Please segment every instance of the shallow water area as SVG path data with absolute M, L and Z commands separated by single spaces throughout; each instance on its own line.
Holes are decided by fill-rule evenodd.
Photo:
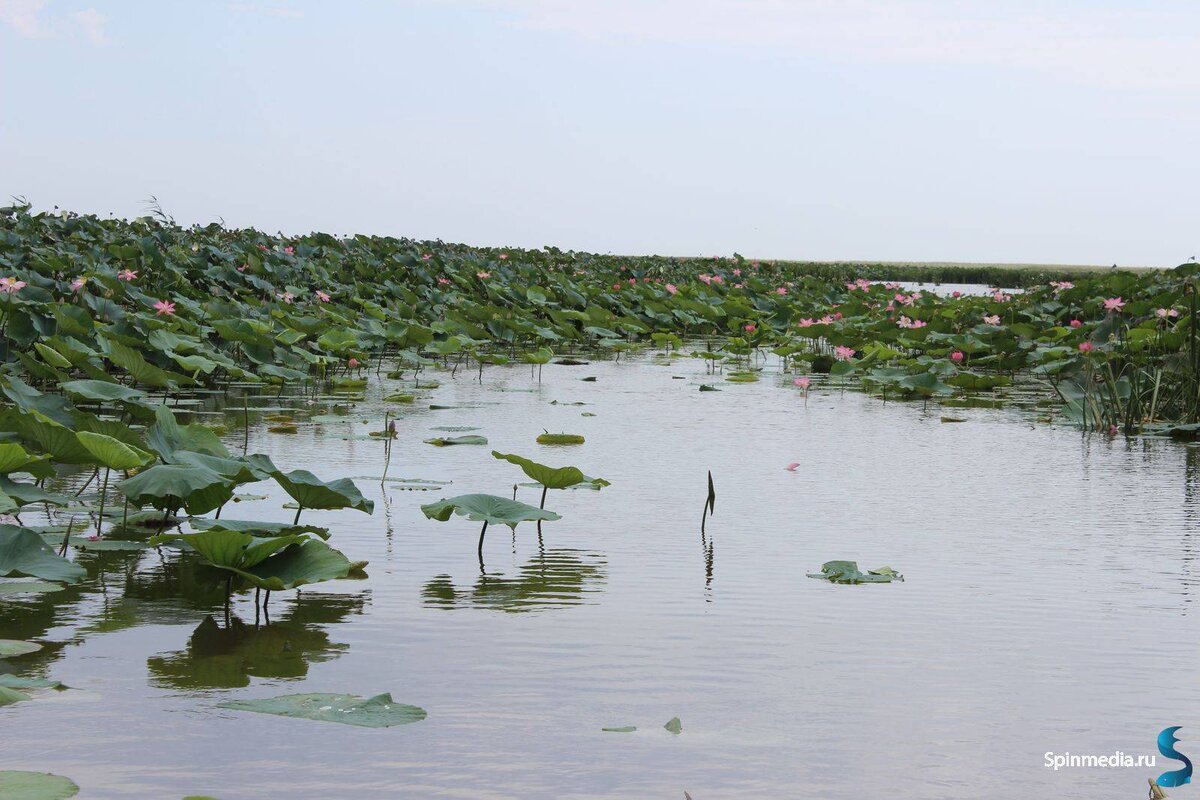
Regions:
M 0 768 L 52 771 L 75 779 L 84 798 L 159 798 L 201 794 L 222 798 L 633 798 L 863 797 L 1141 797 L 1148 777 L 1178 765 L 1160 757 L 1158 769 L 1047 769 L 1045 752 L 1152 754 L 1161 729 L 1182 724 L 1180 751 L 1189 752 L 1195 656 L 1200 463 L 1194 449 L 1164 439 L 1085 436 L 1016 408 L 953 408 L 954 425 L 936 403 L 898 403 L 816 382 L 807 399 L 771 364 L 756 383 L 737 384 L 706 373 L 702 360 L 658 355 L 544 368 L 540 384 L 524 366 L 433 372 L 434 390 L 372 376 L 363 397 L 254 396 L 245 434 L 240 399 L 225 411 L 231 450 L 268 453 L 282 469 L 307 468 L 325 480 L 349 475 L 375 504 L 375 513 L 304 511 L 304 521 L 331 527 L 331 544 L 367 566 L 368 577 L 275 594 L 265 619 L 242 591 L 224 618 L 222 591 L 192 559 L 169 550 L 73 554 L 90 578 L 59 593 L 0 599 L 0 638 L 40 640 L 40 653 L 0 661 L 0 670 L 55 678 L 71 688 L 0 708 Z M 550 491 L 546 506 L 564 517 L 543 526 L 489 527 L 480 570 L 477 522 L 426 520 L 419 504 L 474 491 L 507 496 L 527 477 L 489 454 L 493 449 L 607 478 L 607 489 Z M 221 701 L 312 692 L 391 696 L 429 712 L 420 723 L 381 730 L 219 709 Z M 904 583 L 842 587 L 804 577 L 835 558 L 903 572 Z M 249 497 L 225 510 L 226 518 L 287 521 L 286 494 L 268 481 L 243 487 Z M 436 447 L 422 441 L 473 427 L 489 444 Z M 366 435 L 381 428 L 385 410 L 398 422 L 385 481 L 384 441 Z M 581 446 L 537 446 L 542 430 L 583 434 Z M 269 433 L 264 415 L 293 412 L 296 434 Z M 717 489 L 716 512 L 699 531 L 710 469 Z M 222 398 L 211 395 L 191 411 L 211 422 Z M 382 401 L 400 390 L 417 395 L 412 405 Z M 517 499 L 536 505 L 540 491 L 518 486 Z M 675 716 L 683 725 L 677 736 L 662 727 Z

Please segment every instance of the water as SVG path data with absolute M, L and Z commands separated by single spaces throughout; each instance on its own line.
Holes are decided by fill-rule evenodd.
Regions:
M 1158 769 L 1046 769 L 1044 752 L 1154 754 L 1158 730 L 1182 724 L 1180 750 L 1196 755 L 1195 680 L 1200 513 L 1195 450 L 1165 440 L 1086 437 L 1021 410 L 954 408 L 959 425 L 940 422 L 945 410 L 815 386 L 806 405 L 788 377 L 769 369 L 758 384 L 726 384 L 694 359 L 546 366 L 539 386 L 525 367 L 487 368 L 482 386 L 463 371 L 401 410 L 389 477 L 453 481 L 440 493 L 381 488 L 383 443 L 361 437 L 382 423 L 382 395 L 403 388 L 398 381 L 374 382 L 345 424 L 304 427 L 289 437 L 253 424 L 248 449 L 328 479 L 354 475 L 376 512 L 305 512 L 304 519 L 332 527 L 332 545 L 370 563 L 368 580 L 334 582 L 273 597 L 269 625 L 256 624 L 250 594 L 238 595 L 226 630 L 219 587 L 203 582 L 204 570 L 170 553 L 78 555 L 91 577 L 79 587 L 29 600 L 0 602 L 0 638 L 39 639 L 46 649 L 0 666 L 62 680 L 71 690 L 0 708 L 0 768 L 54 771 L 76 779 L 85 798 L 169 798 L 201 793 L 221 798 L 650 798 L 859 797 L 920 798 L 1143 797 L 1147 778 L 1180 765 L 1160 757 Z M 541 549 L 533 526 L 488 529 L 483 576 L 476 558 L 477 525 L 459 517 L 441 524 L 422 517 L 419 504 L 470 491 L 510 495 L 521 471 L 489 456 L 492 447 L 610 479 L 604 491 L 552 491 L 546 504 L 564 517 L 545 526 Z M 219 701 L 303 692 L 386 693 L 430 712 L 425 722 L 391 729 L 365 729 L 218 709 Z M 834 586 L 804 577 L 831 559 L 853 559 L 866 569 L 890 564 L 907 576 L 899 585 Z M 285 520 L 282 492 L 265 482 L 245 489 L 271 497 L 238 504 L 227 518 Z M 478 426 L 491 445 L 437 448 L 423 443 L 436 426 Z M 584 446 L 551 448 L 533 444 L 542 429 L 586 434 Z M 703 541 L 698 527 L 710 468 L 718 500 Z M 328 406 L 285 397 L 255 402 L 328 414 Z M 662 725 L 677 715 L 684 729 L 674 737 Z M 522 487 L 518 498 L 537 504 L 538 490 Z M 636 724 L 633 735 L 600 731 Z M 241 431 L 226 439 L 240 453 Z

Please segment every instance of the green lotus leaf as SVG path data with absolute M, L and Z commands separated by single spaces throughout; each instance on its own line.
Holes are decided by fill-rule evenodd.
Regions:
M 487 522 L 491 524 L 504 524 L 514 529 L 520 522 L 541 520 L 550 521 L 561 519 L 560 514 L 503 497 L 484 494 L 469 494 L 441 500 L 430 504 L 422 505 L 421 509 L 427 518 L 445 522 L 454 514 L 466 516 L 470 520 Z
M 139 401 L 147 396 L 144 391 L 113 382 L 98 380 L 75 380 L 61 383 L 60 388 L 71 396 L 94 402 L 108 402 L 123 401 L 128 402 Z
M 328 694 L 297 694 L 265 699 L 228 701 L 217 705 L 223 708 L 345 724 L 374 728 L 381 728 L 414 723 L 426 719 L 427 713 L 419 707 L 395 703 L 389 694 L 382 694 L 369 698 L 352 695 Z
M 677 716 L 665 723 L 663 727 L 672 734 L 679 735 L 682 731 L 682 725 L 680 720 Z
M 12 770 L 0 770 L 0 796 L 6 800 L 66 800 L 77 795 L 80 788 L 68 778 L 54 774 Z
M 41 650 L 42 646 L 38 643 L 15 640 L 4 639 L 0 639 L 0 657 L 14 657 L 33 653 Z
M 25 472 L 32 466 L 46 461 L 51 456 L 45 455 L 31 455 L 19 444 L 11 442 L 0 442 L 0 474 L 6 475 L 13 472 Z
M 439 437 L 423 441 L 426 443 L 431 444 L 439 447 L 457 445 L 484 445 L 488 444 L 487 438 L 479 435 L 466 435 L 455 437 Z
M 826 580 L 835 583 L 847 584 L 880 583 L 904 580 L 902 575 L 889 567 L 884 567 L 866 572 L 861 572 L 856 562 L 850 561 L 830 561 L 822 565 L 821 572 L 817 573 L 808 573 L 808 577 Z
M 352 508 L 368 514 L 373 513 L 374 503 L 364 498 L 353 482 L 348 477 L 326 483 L 320 480 L 310 472 L 303 470 L 295 470 L 287 473 L 276 471 L 273 476 L 283 489 L 298 503 L 301 508 L 325 510 L 334 510 L 344 508 Z
M 27 594 L 36 594 L 57 592 L 65 589 L 61 584 L 42 581 L 8 580 L 0 580 L 0 597 Z
M 79 441 L 93 456 L 98 463 L 108 468 L 124 471 L 139 468 L 155 460 L 156 455 L 120 442 L 114 438 L 101 434 L 84 431 L 80 431 L 76 435 Z
M 32 699 L 29 695 L 15 689 L 0 684 L 0 706 L 8 705 L 17 702 L 25 701 Z
M 504 454 L 497 451 L 492 451 L 493 457 L 519 466 L 528 477 L 547 488 L 556 489 L 565 489 L 585 481 L 587 477 L 577 468 L 572 466 L 555 468 L 544 465 L 514 454 Z M 603 481 L 603 485 L 608 485 L 608 481 Z M 593 479 L 593 481 L 602 481 L 602 479 Z
M 189 520 L 190 525 L 198 530 L 222 530 L 243 533 L 247 533 L 260 538 L 306 534 L 310 533 L 324 539 L 329 539 L 330 533 L 327 528 L 311 525 L 294 525 L 286 523 L 277 523 L 245 520 L 213 519 L 198 517 Z
M 278 470 L 267 456 L 258 454 L 245 457 L 223 457 L 187 450 L 177 450 L 171 455 L 174 463 L 205 468 L 217 473 L 236 485 L 260 481 L 272 477 Z
M 179 425 L 169 407 L 162 405 L 155 410 L 156 423 L 147 430 L 147 443 L 155 451 L 167 462 L 174 461 L 174 452 L 182 450 L 192 451 L 225 458 L 229 457 L 229 453 L 216 434 L 209 428 L 199 424 Z
M 62 355 L 53 349 L 39 342 L 35 342 L 34 347 L 38 353 L 46 363 L 53 367 L 60 369 L 71 369 L 72 363 Z
M 64 688 L 62 684 L 58 681 L 48 679 L 23 677 L 8 673 L 0 674 L 0 686 L 15 689 L 47 689 Z
M 240 575 L 253 585 L 264 589 L 276 591 L 295 588 L 299 586 L 349 577 L 353 573 L 361 570 L 365 562 L 353 563 L 341 552 L 316 539 L 306 539 L 288 547 L 253 567 L 239 571 Z
M 149 505 L 162 511 L 174 511 L 183 506 L 191 516 L 206 513 L 222 505 L 232 497 L 233 485 L 230 480 L 208 468 L 181 464 L 157 464 L 122 482 L 117 486 L 133 504 L 141 506 Z
M 74 583 L 86 577 L 85 568 L 60 556 L 34 531 L 16 526 L 0 524 L 0 576 L 19 575 L 66 583 Z
M 69 505 L 74 499 L 65 495 L 44 490 L 35 484 L 13 481 L 6 477 L 0 475 L 0 493 L 6 495 L 19 506 L 23 506 L 33 503 L 46 503 L 59 506 Z
M 585 437 L 581 435 L 575 435 L 562 433 L 558 434 L 543 433 L 537 437 L 536 441 L 540 444 L 557 445 L 570 445 L 583 444 L 585 441 Z
M 279 550 L 306 539 L 304 535 L 295 535 L 259 538 L 235 531 L 219 530 L 210 530 L 187 534 L 174 532 L 151 536 L 147 543 L 155 546 L 177 542 L 182 542 L 194 550 L 212 566 L 233 571 L 245 570 L 258 564 Z

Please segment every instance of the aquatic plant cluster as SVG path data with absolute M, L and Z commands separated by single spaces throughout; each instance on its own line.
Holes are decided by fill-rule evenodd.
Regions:
M 1191 436 L 1200 417 L 1200 354 L 1195 327 L 1196 263 L 1168 271 L 1034 272 L 930 266 L 918 277 L 1025 282 L 1026 290 L 945 295 L 882 281 L 886 267 L 843 264 L 804 265 L 731 259 L 629 258 L 560 251 L 481 248 L 383 237 L 312 235 L 285 238 L 213 225 L 183 229 L 163 217 L 123 221 L 64 213 L 34 215 L 26 205 L 0 210 L 0 356 L 7 374 L 69 391 L 79 377 L 109 385 L 77 400 L 125 403 L 123 393 L 239 382 L 296 384 L 318 378 L 353 383 L 367 366 L 417 374 L 435 364 L 484 366 L 519 361 L 538 368 L 562 352 L 590 350 L 617 354 L 649 344 L 680 352 L 686 340 L 707 339 L 705 347 L 691 351 L 733 382 L 756 381 L 755 357 L 771 351 L 798 375 L 794 382 L 808 394 L 810 375 L 829 375 L 888 398 L 939 397 L 993 390 L 1021 381 L 1047 387 L 1068 419 L 1090 429 L 1128 432 L 1170 422 L 1170 433 Z

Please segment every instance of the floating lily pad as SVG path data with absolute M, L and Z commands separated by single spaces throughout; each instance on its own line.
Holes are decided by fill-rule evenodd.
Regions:
M 620 727 L 607 727 L 600 729 L 605 732 L 628 733 L 634 732 L 637 730 L 636 726 L 624 726 Z
M 585 443 L 585 437 L 581 435 L 566 434 L 564 433 L 558 434 L 544 433 L 536 438 L 538 444 L 555 445 L 576 445 Z
M 65 587 L 60 584 L 43 581 L 0 581 L 0 597 L 27 594 L 49 593 L 63 590 Z
M 426 719 L 426 711 L 418 707 L 394 702 L 390 694 L 386 693 L 365 699 L 355 695 L 317 693 L 288 695 L 268 699 L 229 701 L 217 705 L 222 708 L 376 728 L 390 727 L 418 722 Z
M 6 687 L 12 689 L 53 689 L 64 688 L 62 684 L 58 681 L 47 679 L 21 677 L 10 673 L 0 674 L 0 687 Z
M 74 782 L 65 777 L 46 773 L 10 770 L 0 770 L 0 796 L 6 800 L 65 800 L 78 794 L 79 788 Z
M 431 428 L 431 430 L 450 432 L 463 432 L 479 430 L 481 428 L 474 426 L 436 426 Z
M 834 583 L 849 584 L 874 583 L 882 583 L 905 580 L 902 575 L 889 567 L 883 567 L 865 572 L 859 570 L 855 561 L 831 561 L 824 563 L 819 573 L 808 573 L 808 577 L 827 580 Z
M 682 725 L 680 720 L 678 717 L 674 717 L 665 724 L 664 728 L 671 733 L 677 735 L 681 733 L 682 729 Z
M 24 655 L 36 652 L 42 649 L 42 645 L 36 643 L 17 640 L 0 639 L 0 657 L 12 657 Z
M 425 443 L 431 444 L 440 447 L 456 445 L 484 445 L 488 444 L 487 438 L 479 435 L 468 435 L 463 436 L 444 438 L 441 437 L 425 440 Z

